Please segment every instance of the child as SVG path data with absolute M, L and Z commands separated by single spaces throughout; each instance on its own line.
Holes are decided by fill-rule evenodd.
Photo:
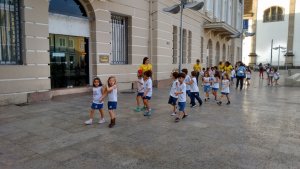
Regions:
M 192 108 L 196 106 L 195 99 L 196 98 L 199 103 L 200 107 L 202 105 L 202 101 L 199 95 L 199 90 L 196 79 L 197 72 L 193 71 L 191 72 L 192 78 L 190 82 L 191 92 L 191 106 Z
M 136 112 L 140 112 L 141 111 L 140 104 L 140 99 L 144 100 L 142 98 L 144 94 L 144 83 L 142 70 L 140 70 L 142 69 L 138 70 L 138 74 L 137 89 L 137 94 L 136 98 L 137 106 L 135 110 Z
M 211 82 L 211 78 L 208 71 L 206 71 L 203 78 L 203 88 L 206 95 L 205 100 L 206 101 L 210 100 L 209 99 L 209 94 Z
M 277 69 L 275 67 L 274 71 L 274 75 L 275 85 L 278 85 L 278 81 L 280 77 L 280 75 Z
M 175 93 L 178 97 L 178 101 L 179 113 L 175 120 L 175 122 L 179 122 L 181 118 L 182 119 L 185 118 L 187 115 L 184 109 L 185 109 L 186 101 L 186 84 L 184 82 L 186 76 L 185 73 L 180 73 L 178 74 L 178 78 L 179 84 L 178 89 Z
M 223 104 L 222 103 L 222 99 L 225 95 L 227 99 L 227 105 L 231 104 L 230 103 L 229 94 L 230 92 L 229 87 L 230 83 L 229 76 L 226 72 L 224 75 L 224 79 L 222 81 L 222 87 L 221 94 L 222 94 L 219 101 L 216 103 L 219 105 Z
M 146 111 L 144 112 L 144 116 L 151 116 L 150 99 L 151 101 L 152 93 L 152 79 L 150 78 L 152 75 L 152 71 L 150 70 L 144 72 L 144 93 L 143 98 L 144 104 L 146 107 Z
M 186 93 L 190 98 L 191 101 L 190 87 L 190 83 L 191 79 L 189 75 L 188 74 L 188 70 L 186 69 L 182 69 L 182 72 L 185 73 L 185 78 L 184 82 L 186 85 Z M 201 72 L 200 73 L 201 75 Z
M 179 83 L 177 77 L 178 79 L 178 72 L 173 72 L 171 75 L 173 79 L 173 82 L 170 90 L 170 94 L 168 104 L 170 104 L 172 107 L 172 111 L 173 111 L 171 115 L 171 116 L 175 116 L 176 114 L 176 104 L 178 97 L 176 94 L 176 93 Z
M 115 111 L 117 107 L 117 91 L 116 78 L 114 76 L 110 76 L 108 79 L 107 84 L 106 93 L 108 96 L 108 108 L 111 120 L 111 123 L 109 124 L 109 128 L 111 128 L 115 126 L 116 117 L 115 112 Z
M 272 66 L 269 70 L 268 77 L 268 85 L 272 85 L 273 83 L 274 70 Z
M 214 77 L 213 78 L 213 82 L 212 93 L 215 97 L 215 101 L 217 101 L 217 93 L 219 89 L 220 77 L 220 75 L 219 71 L 216 71 Z
M 231 71 L 231 82 L 232 86 L 234 83 L 234 79 L 236 75 L 236 71 L 234 67 Z
M 248 67 L 247 66 L 246 73 L 246 85 L 249 86 L 250 86 L 251 72 L 250 68 Z
M 93 121 L 94 116 L 94 112 L 97 108 L 99 110 L 100 116 L 101 117 L 98 123 L 100 124 L 105 122 L 103 110 L 103 98 L 104 89 L 102 88 L 102 84 L 100 78 L 97 77 L 93 79 L 93 100 L 89 114 L 90 119 L 86 121 L 85 122 L 86 125 L 91 125 Z

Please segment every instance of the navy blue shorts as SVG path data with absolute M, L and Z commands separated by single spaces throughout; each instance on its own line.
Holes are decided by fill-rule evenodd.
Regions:
M 143 99 L 146 100 L 151 100 L 151 97 L 147 96 L 144 96 Z
M 108 110 L 112 110 L 117 109 L 117 102 L 109 101 L 108 102 Z
M 98 104 L 96 103 L 92 103 L 91 108 L 92 109 L 102 109 L 103 107 L 103 103 Z
M 226 95 L 230 94 L 229 93 L 221 92 L 221 94 Z
M 138 91 L 137 96 L 139 96 L 143 97 L 144 93 L 145 92 L 139 92 Z
M 170 96 L 168 102 L 168 104 L 175 106 L 177 101 L 177 98 Z
M 185 112 L 184 111 L 186 105 L 186 102 L 178 102 L 179 111 Z
M 212 88 L 213 91 L 218 91 L 219 88 Z

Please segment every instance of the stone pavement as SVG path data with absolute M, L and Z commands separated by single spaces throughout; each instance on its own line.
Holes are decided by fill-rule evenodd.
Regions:
M 152 169 L 156 168 L 169 169 L 181 169 L 210 168 L 215 169 L 238 168 L 262 168 L 271 169 L 300 168 L 300 88 L 282 87 L 268 87 L 265 80 L 256 79 L 252 79 L 253 85 L 243 91 L 235 90 L 232 86 L 231 100 L 232 104 L 219 106 L 215 102 L 211 101 L 195 108 L 186 108 L 190 116 L 178 123 L 174 123 L 174 118 L 170 116 L 170 108 L 167 104 L 168 94 L 168 89 L 154 89 L 154 95 L 151 101 L 154 109 L 153 117 L 147 119 L 140 113 L 134 112 L 135 102 L 135 94 L 119 94 L 117 125 L 112 130 L 107 127 L 108 123 L 86 126 L 82 124 L 88 117 L 88 110 L 90 105 L 91 95 L 87 94 L 62 96 L 55 98 L 51 101 L 43 102 L 22 106 L 8 106 L 0 107 L 0 169 L 46 169 L 50 168 L 57 169 L 94 169 L 133 168 Z M 106 118 L 108 122 L 109 118 L 106 110 Z

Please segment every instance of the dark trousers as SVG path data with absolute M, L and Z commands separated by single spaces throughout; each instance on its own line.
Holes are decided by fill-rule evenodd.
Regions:
M 243 87 L 243 83 L 244 77 L 237 76 L 236 78 L 237 78 L 236 86 L 236 90 L 238 87 L 240 82 L 240 89 L 241 91 Z
M 195 101 L 196 98 L 197 100 L 201 106 L 202 102 L 202 101 L 200 97 L 199 92 L 192 92 L 190 93 L 191 97 L 191 102 L 192 106 L 196 104 Z
M 198 71 L 196 76 L 197 86 L 199 83 L 199 77 L 200 73 Z

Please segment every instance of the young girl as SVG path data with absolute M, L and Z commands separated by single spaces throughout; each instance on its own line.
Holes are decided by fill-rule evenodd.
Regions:
M 116 78 L 114 76 L 110 76 L 108 79 L 107 84 L 106 93 L 108 96 L 108 108 L 111 120 L 111 124 L 110 122 L 109 127 L 110 128 L 114 127 L 116 122 L 116 118 L 115 111 L 117 107 L 117 91 Z
M 220 77 L 220 75 L 219 71 L 216 71 L 214 77 L 213 78 L 213 82 L 212 93 L 215 97 L 215 101 L 217 101 L 217 93 L 219 89 Z
M 269 71 L 268 78 L 268 85 L 272 85 L 273 83 L 274 70 L 272 66 Z
M 144 116 L 151 116 L 150 99 L 151 101 L 152 93 L 152 79 L 150 78 L 152 75 L 152 71 L 150 70 L 144 72 L 144 93 L 143 98 L 144 104 L 146 107 L 146 111 L 144 112 Z
M 136 75 L 138 75 L 137 88 L 137 94 L 136 98 L 137 106 L 135 110 L 136 112 L 140 112 L 141 111 L 140 104 L 140 100 L 144 100 L 142 98 L 144 94 L 144 83 L 142 70 L 140 70 L 142 69 L 138 70 L 138 74 Z
M 205 99 L 203 100 L 208 101 L 209 99 L 209 94 L 211 83 L 211 78 L 208 71 L 207 70 L 204 74 L 203 81 L 203 88 L 206 95 Z
M 251 72 L 250 68 L 248 67 L 247 66 L 246 73 L 246 82 L 245 82 L 247 86 L 250 86 Z
M 170 90 L 170 94 L 168 104 L 170 104 L 172 107 L 172 112 L 171 116 L 175 116 L 176 114 L 176 105 L 178 97 L 178 95 L 176 95 L 176 93 L 179 83 L 177 77 L 178 79 L 178 72 L 173 72 L 171 75 L 173 79 L 173 82 Z
M 227 105 L 231 104 L 230 103 L 229 95 L 230 91 L 229 89 L 230 83 L 229 75 L 226 73 L 224 75 L 224 79 L 222 81 L 222 87 L 221 94 L 222 94 L 219 101 L 216 103 L 219 105 L 223 104 L 222 103 L 222 99 L 225 95 L 227 99 Z
M 86 125 L 91 125 L 93 123 L 94 113 L 94 112 L 96 109 L 99 110 L 100 116 L 101 117 L 98 123 L 100 124 L 105 122 L 103 110 L 103 98 L 104 89 L 102 88 L 102 84 L 100 78 L 97 77 L 93 79 L 93 100 L 89 114 L 90 119 L 86 121 L 85 122 Z
M 184 73 L 180 73 L 179 72 L 178 77 L 179 84 L 176 92 L 175 93 L 177 97 L 178 95 L 178 101 L 179 113 L 175 120 L 175 122 L 179 122 L 181 118 L 182 119 L 185 118 L 187 115 L 185 111 L 186 99 L 186 85 L 184 81 L 186 76 L 186 74 Z
M 280 75 L 277 69 L 275 67 L 274 71 L 274 75 L 275 85 L 278 85 L 278 81 L 280 77 Z
M 191 72 L 192 78 L 190 82 L 191 92 L 191 106 L 192 108 L 196 106 L 195 99 L 197 99 L 197 102 L 198 100 L 200 106 L 202 105 L 202 101 L 199 95 L 199 90 L 196 79 L 197 72 L 193 71 Z
M 191 78 L 188 74 L 188 70 L 185 68 L 181 70 L 183 71 L 181 72 L 185 73 L 185 77 L 184 82 L 186 85 L 186 93 L 190 98 L 191 101 L 190 87 L 190 84 Z M 201 79 L 202 77 L 201 73 L 200 71 Z

